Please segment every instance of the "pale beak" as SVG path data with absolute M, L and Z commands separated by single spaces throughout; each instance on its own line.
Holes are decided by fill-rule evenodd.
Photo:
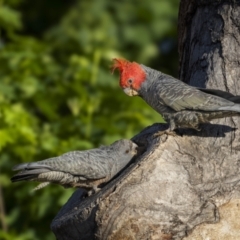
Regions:
M 138 151 L 139 146 L 137 144 L 133 143 L 132 150 L 131 148 L 133 155 L 135 155 L 139 152 Z
M 124 88 L 123 90 L 126 95 L 131 96 L 135 96 L 139 95 L 139 93 L 133 89 L 131 88 Z

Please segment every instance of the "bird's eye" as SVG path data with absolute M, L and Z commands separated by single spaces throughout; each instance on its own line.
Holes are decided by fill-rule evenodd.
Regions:
M 130 84 L 130 86 L 133 82 L 133 79 L 129 78 L 131 79 L 128 79 L 128 84 Z

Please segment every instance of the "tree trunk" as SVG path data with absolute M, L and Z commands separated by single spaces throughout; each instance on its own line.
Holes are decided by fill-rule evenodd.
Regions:
M 201 133 L 193 130 L 182 130 L 182 136 L 168 136 L 164 135 L 158 138 L 153 137 L 154 133 L 167 127 L 162 124 L 156 124 L 145 129 L 132 139 L 146 148 L 144 153 L 118 177 L 104 187 L 99 193 L 84 199 L 82 190 L 77 190 L 66 204 L 60 211 L 53 221 L 51 227 L 58 240 L 71 239 L 99 239 L 103 240 L 138 239 L 186 239 L 240 239 L 240 221 L 237 220 L 240 214 L 240 132 L 237 128 L 240 124 L 240 117 L 216 120 L 210 124 L 205 124 Z M 181 68 L 180 73 L 180 79 L 194 86 L 226 90 L 236 95 L 240 92 L 240 49 L 240 6 L 239 1 L 191 0 L 182 0 L 180 5 L 179 22 L 179 48 Z

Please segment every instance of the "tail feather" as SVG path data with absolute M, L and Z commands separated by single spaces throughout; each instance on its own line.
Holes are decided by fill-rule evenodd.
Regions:
M 240 96 L 234 96 L 228 99 L 229 100 L 235 103 L 240 103 Z
M 11 179 L 12 183 L 13 182 L 28 180 L 32 180 L 37 179 L 38 175 L 42 173 L 48 172 L 51 170 L 44 168 L 36 168 L 38 169 L 24 170 L 14 175 Z
M 240 114 L 240 104 L 235 104 L 232 106 L 227 106 L 221 107 L 217 110 L 230 111 L 235 112 L 239 112 Z
M 220 118 L 229 117 L 240 116 L 240 112 L 226 111 L 217 111 L 213 112 L 206 112 L 205 111 L 204 116 L 208 121 L 212 121 L 211 120 Z

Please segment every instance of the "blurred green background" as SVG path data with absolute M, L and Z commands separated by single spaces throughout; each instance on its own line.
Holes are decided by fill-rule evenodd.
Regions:
M 115 57 L 121 57 L 142 63 L 170 74 L 176 76 L 178 71 L 177 44 L 177 24 L 178 0 L 150 0 L 146 1 L 132 0 L 113 1 L 105 0 L 50 0 L 38 0 L 34 1 L 20 0 L 0 0 L 0 160 L 0 239 L 19 240 L 36 239 L 56 239 L 50 229 L 50 223 L 61 207 L 73 193 L 74 189 L 65 189 L 60 186 L 52 185 L 33 193 L 30 191 L 38 184 L 24 182 L 11 184 L 10 178 L 14 173 L 10 170 L 15 164 L 32 161 L 36 161 L 55 156 L 73 150 L 81 150 L 96 147 L 102 144 L 109 144 L 121 138 L 131 138 L 145 127 L 161 120 L 160 116 L 139 98 L 131 98 L 124 94 L 118 85 L 118 74 L 110 74 L 111 59 Z

